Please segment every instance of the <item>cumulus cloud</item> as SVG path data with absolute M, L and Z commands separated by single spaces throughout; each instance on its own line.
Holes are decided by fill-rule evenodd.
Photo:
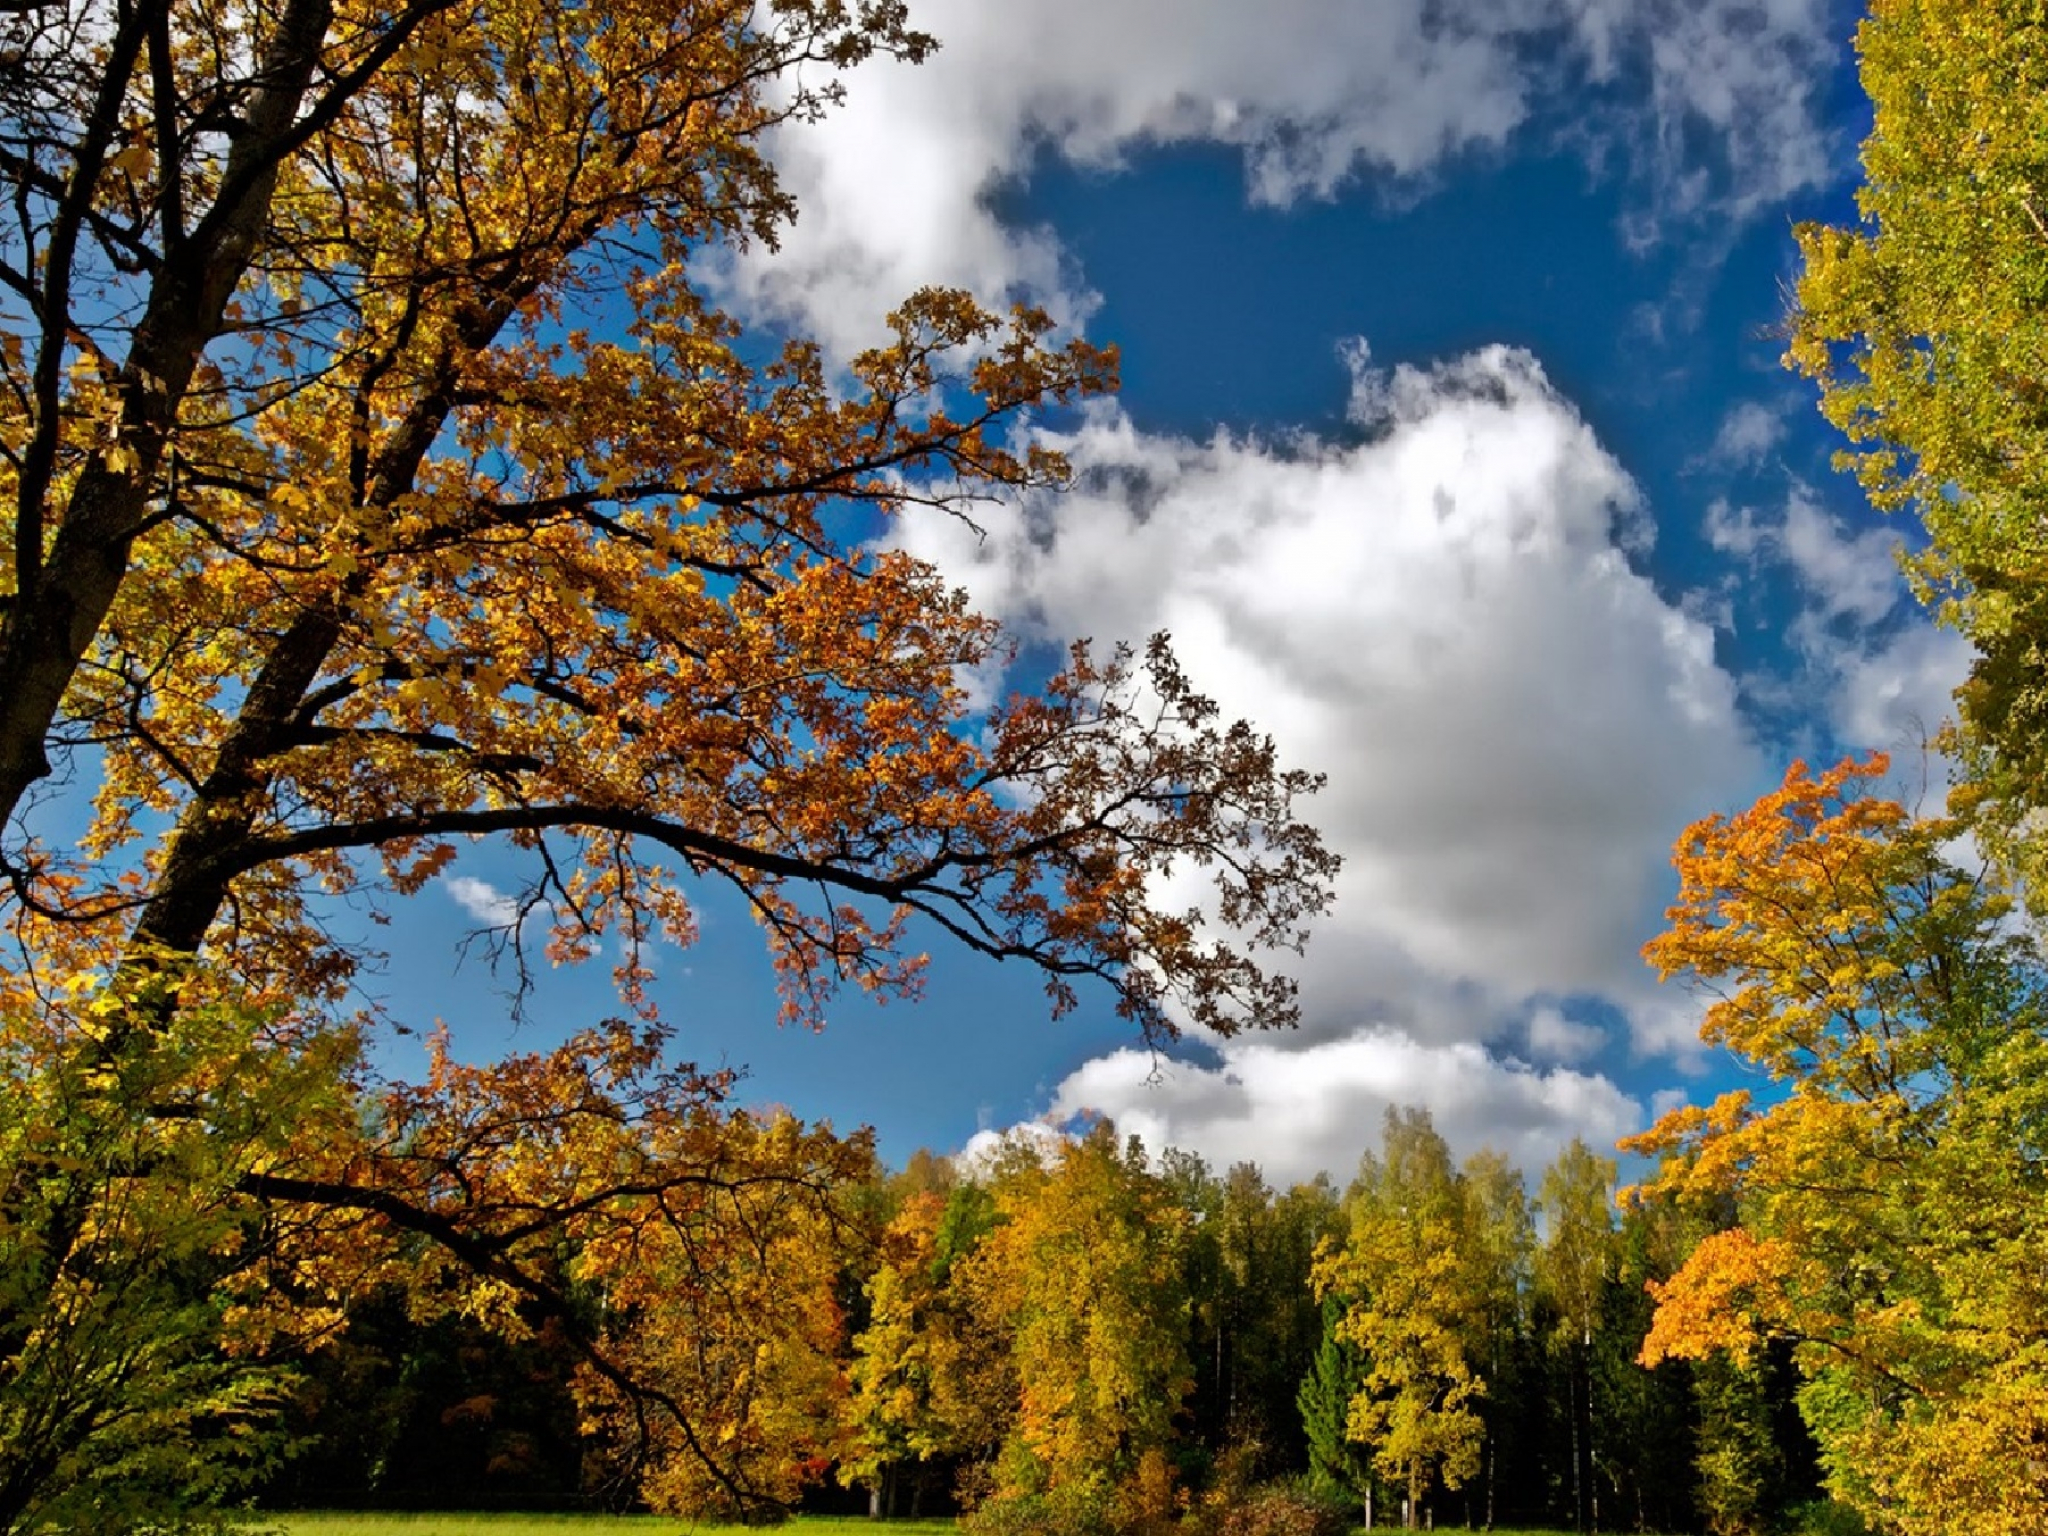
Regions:
M 1878 528 L 1851 535 L 1804 490 L 1796 490 L 1787 505 L 1781 537 L 1784 554 L 1825 619 L 1845 617 L 1863 625 L 1872 625 L 1892 611 L 1907 593 L 1897 561 L 1899 538 L 1893 530 Z
M 1135 639 L 1164 628 L 1205 692 L 1275 735 L 1287 759 L 1330 775 L 1309 812 L 1346 860 L 1336 907 L 1302 968 L 1306 1042 L 1346 1034 L 1367 1016 L 1439 1043 L 1494 1034 L 1532 997 L 1586 994 L 1640 1001 L 1647 981 L 1637 955 L 1674 833 L 1756 771 L 1731 680 L 1715 663 L 1710 629 L 1661 596 L 1623 552 L 1643 528 L 1637 488 L 1527 353 L 1495 347 L 1432 370 L 1359 371 L 1360 444 L 1215 438 L 1201 443 L 1140 433 L 1111 406 L 1061 442 L 1081 473 L 1081 489 L 1052 503 L 992 512 L 982 540 L 953 524 L 921 523 L 906 536 L 987 610 L 1053 638 Z
M 985 1129 L 979 1130 L 953 1158 L 955 1165 L 966 1177 L 986 1179 L 996 1172 L 1006 1158 L 1022 1154 L 1032 1156 L 1043 1166 L 1052 1166 L 1071 1137 L 1045 1120 L 1023 1122 L 1003 1130 Z
M 1041 149 L 1079 165 L 1110 168 L 1144 147 L 1207 142 L 1241 150 L 1251 198 L 1275 204 L 1331 195 L 1361 171 L 1412 189 L 1455 155 L 1499 150 L 1518 129 L 1548 121 L 1602 161 L 1619 157 L 1646 189 L 1645 228 L 1675 216 L 1736 220 L 1828 177 L 1833 144 L 1821 125 L 1819 96 L 1838 40 L 1826 0 L 1271 0 L 1255 7 L 1224 0 L 922 0 L 915 21 L 941 39 L 941 51 L 919 68 L 877 59 L 853 72 L 847 102 L 823 125 L 781 129 L 772 152 L 803 213 L 781 250 L 743 257 L 731 280 L 753 302 L 800 315 L 830 346 L 858 345 L 890 304 L 924 283 L 964 284 L 991 298 L 1025 293 L 1074 319 L 1089 306 L 1084 279 L 1068 270 L 1054 232 L 1006 227 L 991 208 L 991 192 L 1026 175 Z M 1588 87 L 1608 108 L 1587 116 Z
M 1606 1079 L 1561 1067 L 1542 1071 L 1497 1059 L 1476 1043 L 1425 1044 L 1397 1031 L 1367 1028 L 1304 1048 L 1271 1037 L 1224 1042 L 1220 1064 L 1207 1067 L 1125 1050 L 1089 1062 L 1068 1077 L 1056 1091 L 1052 1114 L 1107 1113 L 1122 1132 L 1138 1134 L 1150 1149 L 1172 1146 L 1198 1151 L 1216 1168 L 1242 1161 L 1257 1162 L 1269 1181 L 1282 1188 L 1326 1170 L 1342 1180 L 1364 1149 L 1377 1144 L 1385 1109 L 1391 1105 L 1423 1105 L 1459 1156 L 1490 1146 L 1527 1170 L 1541 1170 L 1575 1134 L 1600 1147 L 1642 1126 L 1642 1106 Z
M 1528 1049 L 1538 1060 L 1569 1064 L 1583 1061 L 1597 1054 L 1605 1044 L 1605 1032 L 1594 1025 L 1573 1020 L 1556 1007 L 1542 1004 L 1533 1011 L 1527 1025 Z
M 1540 1013 L 1544 998 L 1596 996 L 1623 1011 L 1636 1052 L 1683 1052 L 1672 1003 L 1658 995 L 1636 952 L 1654 925 L 1672 837 L 1702 811 L 1755 792 L 1759 765 L 1707 629 L 1630 566 L 1645 525 L 1636 486 L 1527 353 L 1495 346 L 1436 368 L 1374 372 L 1357 349 L 1356 441 L 1184 439 L 1141 433 L 1111 405 L 1059 440 L 1081 478 L 1071 495 L 987 513 L 982 536 L 940 521 L 909 524 L 902 537 L 966 588 L 982 609 L 1047 638 L 1137 639 L 1163 628 L 1205 692 L 1275 735 L 1285 761 L 1326 771 L 1329 785 L 1307 809 L 1345 861 L 1336 905 L 1302 963 L 1304 1029 L 1255 1043 L 1221 1042 L 1222 1068 L 1171 1067 L 1171 1113 L 1138 1091 L 1150 1058 L 1118 1055 L 1086 1066 L 1058 1090 L 1059 1107 L 1103 1109 L 1132 1129 L 1170 1131 L 1215 1156 L 1255 1155 L 1230 1127 L 1271 1115 L 1283 1090 L 1301 1098 L 1261 1134 L 1300 1146 L 1257 1153 L 1262 1161 L 1305 1167 L 1341 1138 L 1377 1135 L 1374 1105 L 1408 1096 L 1453 1119 L 1483 1101 L 1532 1149 L 1626 1121 L 1635 1108 L 1609 1081 L 1575 1071 L 1602 1047 L 1596 1030 Z M 1554 1067 L 1544 1073 L 1495 1061 L 1486 1046 L 1512 1037 Z
M 1708 509 L 1705 532 L 1712 548 L 1747 560 L 1773 559 L 1787 566 L 1806 596 L 1809 628 L 1845 619 L 1865 628 L 1887 617 L 1908 594 L 1898 563 L 1899 535 L 1890 528 L 1874 528 L 1851 534 L 1840 519 L 1825 509 L 1809 487 L 1794 481 L 1783 509 L 1773 515 L 1718 499 Z
M 1955 714 L 1954 691 L 1966 680 L 1975 652 L 1962 634 L 1924 622 L 1912 625 L 1871 646 L 1846 650 L 1835 662 L 1836 685 L 1832 691 L 1831 725 L 1840 740 L 1858 747 L 1910 752 L 1920 749 L 1939 726 Z

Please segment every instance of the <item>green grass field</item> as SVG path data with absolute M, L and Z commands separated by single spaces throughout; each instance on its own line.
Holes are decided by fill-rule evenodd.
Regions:
M 257 1528 L 283 1531 L 286 1536 L 722 1536 L 764 1536 L 760 1529 L 706 1524 L 680 1518 L 651 1515 L 443 1514 L 302 1512 L 259 1516 Z M 780 1529 L 790 1536 L 876 1536 L 877 1524 L 862 1518 L 804 1517 Z M 952 1520 L 903 1521 L 887 1522 L 889 1536 L 958 1536 Z
M 489 1514 L 419 1514 L 307 1512 L 262 1516 L 259 1529 L 281 1530 L 288 1536 L 742 1536 L 763 1536 L 759 1529 L 705 1524 L 677 1518 L 649 1515 L 618 1516 Z M 879 1529 L 891 1536 L 955 1536 L 957 1528 L 951 1520 L 891 1521 L 882 1526 L 859 1517 L 804 1517 L 780 1529 L 788 1536 L 876 1536 Z M 1568 1536 L 1562 1532 L 1496 1529 L 1491 1536 Z M 1437 1528 L 1446 1532 L 1464 1529 L 1448 1523 Z

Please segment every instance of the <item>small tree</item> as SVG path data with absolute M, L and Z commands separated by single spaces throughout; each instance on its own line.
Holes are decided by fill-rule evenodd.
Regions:
M 1342 1325 L 1350 1309 L 1350 1300 L 1334 1292 L 1325 1292 L 1321 1304 L 1324 1330 L 1310 1370 L 1300 1384 L 1297 1399 L 1307 1442 L 1311 1477 L 1320 1486 L 1363 1504 L 1368 1528 L 1374 1523 L 1374 1477 L 1370 1455 L 1350 1434 L 1350 1404 L 1362 1389 L 1368 1369 L 1364 1352 L 1348 1337 Z

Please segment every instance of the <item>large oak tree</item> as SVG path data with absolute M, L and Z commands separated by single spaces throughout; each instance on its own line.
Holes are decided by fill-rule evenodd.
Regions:
M 724 1128 L 717 1079 L 662 1066 L 658 999 L 639 956 L 656 937 L 688 943 L 703 886 L 735 889 L 763 925 L 790 1018 L 819 1021 L 837 985 L 914 991 L 929 936 L 1041 969 L 1059 1009 L 1092 977 L 1142 1031 L 1287 1023 L 1293 994 L 1258 951 L 1297 944 L 1335 865 L 1294 808 L 1312 784 L 1245 725 L 1223 725 L 1158 641 L 1139 654 L 1077 650 L 1041 691 L 978 714 L 965 679 L 1007 657 L 1009 641 L 927 568 L 872 541 L 893 517 L 965 515 L 975 499 L 1057 487 L 1065 466 L 1031 444 L 1026 414 L 1109 386 L 1113 355 L 952 292 L 909 295 L 879 347 L 836 369 L 806 342 L 744 332 L 705 295 L 701 272 L 793 215 L 760 146 L 769 126 L 825 111 L 848 64 L 929 49 L 893 0 L 418 0 L 396 8 L 330 0 L 57 0 L 0 14 L 0 297 L 0 917 L 11 935 L 5 1002 L 17 1060 L 92 1083 L 180 1053 L 196 1008 L 226 1009 L 283 1062 L 318 1059 L 377 1106 L 309 1116 L 214 1179 L 252 1235 L 227 1270 L 382 1275 L 395 1254 L 433 1253 L 476 1305 L 571 1327 L 641 1445 L 681 1445 L 739 1503 L 760 1494 L 690 1426 L 694 1405 L 600 1337 L 604 1290 L 570 1258 L 706 1253 L 690 1191 L 735 1193 L 768 1176 L 823 1192 L 838 1151 Z M 359 950 L 324 919 L 336 891 L 389 911 L 483 836 L 524 849 L 532 875 L 499 939 L 515 967 L 536 928 L 559 960 L 617 941 L 622 998 L 643 1023 L 584 1035 L 558 1052 L 371 1089 L 370 1022 L 345 1013 Z M 15 1362 L 91 1258 L 105 1168 L 27 1139 L 0 1212 L 42 1278 L 0 1306 L 0 1361 Z M 210 1121 L 266 1080 L 216 1059 L 141 1114 Z M 1221 927 L 1158 905 L 1156 877 L 1191 860 L 1214 873 Z M 23 1463 L 2 1529 L 55 1473 Z M 163 1158 L 131 1147 L 112 1176 L 154 1177 Z M 673 1244 L 607 1232 L 654 1224 Z

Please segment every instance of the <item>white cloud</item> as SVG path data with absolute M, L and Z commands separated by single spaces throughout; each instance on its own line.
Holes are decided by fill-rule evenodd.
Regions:
M 1807 601 L 1807 638 L 1817 640 L 1822 629 L 1840 619 L 1865 628 L 1886 618 L 1909 593 L 1898 564 L 1899 535 L 1889 528 L 1873 528 L 1852 535 L 1804 484 L 1794 481 L 1782 512 L 1774 518 L 1718 498 L 1708 508 L 1704 530 L 1711 548 L 1752 561 L 1768 556 L 1785 564 L 1797 580 Z
M 922 0 L 914 21 L 941 38 L 941 51 L 919 68 L 877 59 L 852 73 L 847 102 L 821 127 L 794 124 L 779 132 L 772 153 L 803 214 L 779 253 L 747 253 L 731 277 L 754 302 L 796 313 L 832 348 L 862 344 L 889 305 L 929 282 L 968 286 L 990 298 L 1026 292 L 1072 319 L 1089 307 L 1084 281 L 1068 269 L 1053 231 L 1006 229 L 988 204 L 991 190 L 1027 174 L 1040 148 L 1078 164 L 1112 168 L 1136 150 L 1171 143 L 1219 143 L 1243 152 L 1249 196 L 1272 204 L 1331 195 L 1361 170 L 1416 188 L 1454 155 L 1497 149 L 1530 122 L 1569 120 L 1591 156 L 1623 159 L 1650 193 L 1644 223 L 1711 213 L 1722 224 L 1828 178 L 1831 142 L 1819 123 L 1819 93 L 1839 40 L 1826 0 L 1268 0 L 1256 7 L 1228 0 Z M 1586 114 L 1587 76 L 1606 109 Z
M 1053 637 L 1138 638 L 1163 627 L 1201 688 L 1275 736 L 1287 762 L 1328 772 L 1329 786 L 1306 809 L 1345 860 L 1336 906 L 1301 965 L 1305 1027 L 1288 1050 L 1348 1036 L 1367 1018 L 1435 1044 L 1498 1038 L 1535 998 L 1594 994 L 1657 1024 L 1636 1041 L 1649 1050 L 1671 1045 L 1639 947 L 1654 923 L 1672 837 L 1702 811 L 1755 791 L 1758 767 L 1707 627 L 1662 598 L 1619 547 L 1641 525 L 1636 487 L 1526 353 L 1493 347 L 1438 369 L 1362 376 L 1358 399 L 1381 413 L 1358 446 L 1148 437 L 1108 406 L 1062 443 L 1081 472 L 1082 488 L 1049 504 L 990 511 L 983 542 L 954 524 L 919 522 L 904 535 L 992 613 Z
M 1026 1121 L 1000 1131 L 985 1128 L 976 1132 L 952 1159 L 957 1169 L 968 1178 L 987 1178 L 1000 1166 L 1006 1156 L 1031 1155 L 1043 1166 L 1052 1166 L 1061 1151 L 1073 1138 L 1044 1121 Z
M 1742 401 L 1734 405 L 1724 416 L 1707 457 L 1710 461 L 1733 468 L 1752 468 L 1765 462 L 1785 436 L 1785 424 L 1781 414 L 1756 401 Z
M 1896 560 L 1900 537 L 1890 529 L 1877 528 L 1852 535 L 1802 487 L 1797 487 L 1788 502 L 1781 534 L 1783 552 L 1825 619 L 1846 617 L 1861 625 L 1872 625 L 1887 615 L 1908 593 Z
M 508 928 L 520 920 L 519 904 L 513 896 L 484 880 L 465 875 L 450 875 L 442 878 L 440 884 L 463 911 L 479 924 L 495 928 Z
M 1527 1026 L 1528 1047 L 1532 1055 L 1541 1060 L 1567 1064 L 1583 1061 L 1597 1054 L 1606 1042 L 1605 1032 L 1596 1026 L 1572 1020 L 1556 1007 L 1546 1005 L 1537 1007 L 1531 1014 Z
M 1224 1041 L 1220 1065 L 1207 1068 L 1126 1049 L 1087 1063 L 1058 1086 L 1053 1106 L 1054 1117 L 1090 1111 L 1108 1114 L 1124 1134 L 1136 1133 L 1154 1152 L 1168 1145 L 1198 1152 L 1219 1169 L 1240 1161 L 1257 1162 L 1269 1181 L 1281 1188 L 1327 1170 L 1342 1182 L 1368 1147 L 1378 1146 L 1384 1112 L 1389 1105 L 1425 1106 L 1459 1157 L 1492 1146 L 1532 1173 L 1539 1172 L 1574 1135 L 1602 1147 L 1642 1125 L 1641 1106 L 1605 1079 L 1560 1067 L 1542 1072 L 1497 1060 L 1476 1043 L 1428 1045 L 1391 1030 L 1363 1029 L 1341 1039 L 1319 1041 L 1303 1049 L 1271 1036 Z
M 1805 606 L 1788 630 L 1805 663 L 1804 688 L 1818 696 L 1826 723 L 1838 741 L 1851 749 L 1917 750 L 1954 711 L 1953 692 L 1967 677 L 1974 652 L 1959 633 L 1941 628 L 1909 604 L 1910 593 L 1898 564 L 1899 534 L 1882 526 L 1851 535 L 1805 485 L 1794 482 L 1781 516 L 1773 519 L 1719 500 L 1709 507 L 1705 531 L 1712 548 L 1753 561 L 1768 558 L 1781 562 L 1795 577 Z
M 1836 684 L 1831 691 L 1831 723 L 1837 736 L 1851 747 L 1909 753 L 1920 749 L 1942 723 L 1955 715 L 1954 691 L 1966 680 L 1974 654 L 1967 640 L 1957 632 L 1922 621 L 1869 648 L 1847 651 L 1835 661 Z

